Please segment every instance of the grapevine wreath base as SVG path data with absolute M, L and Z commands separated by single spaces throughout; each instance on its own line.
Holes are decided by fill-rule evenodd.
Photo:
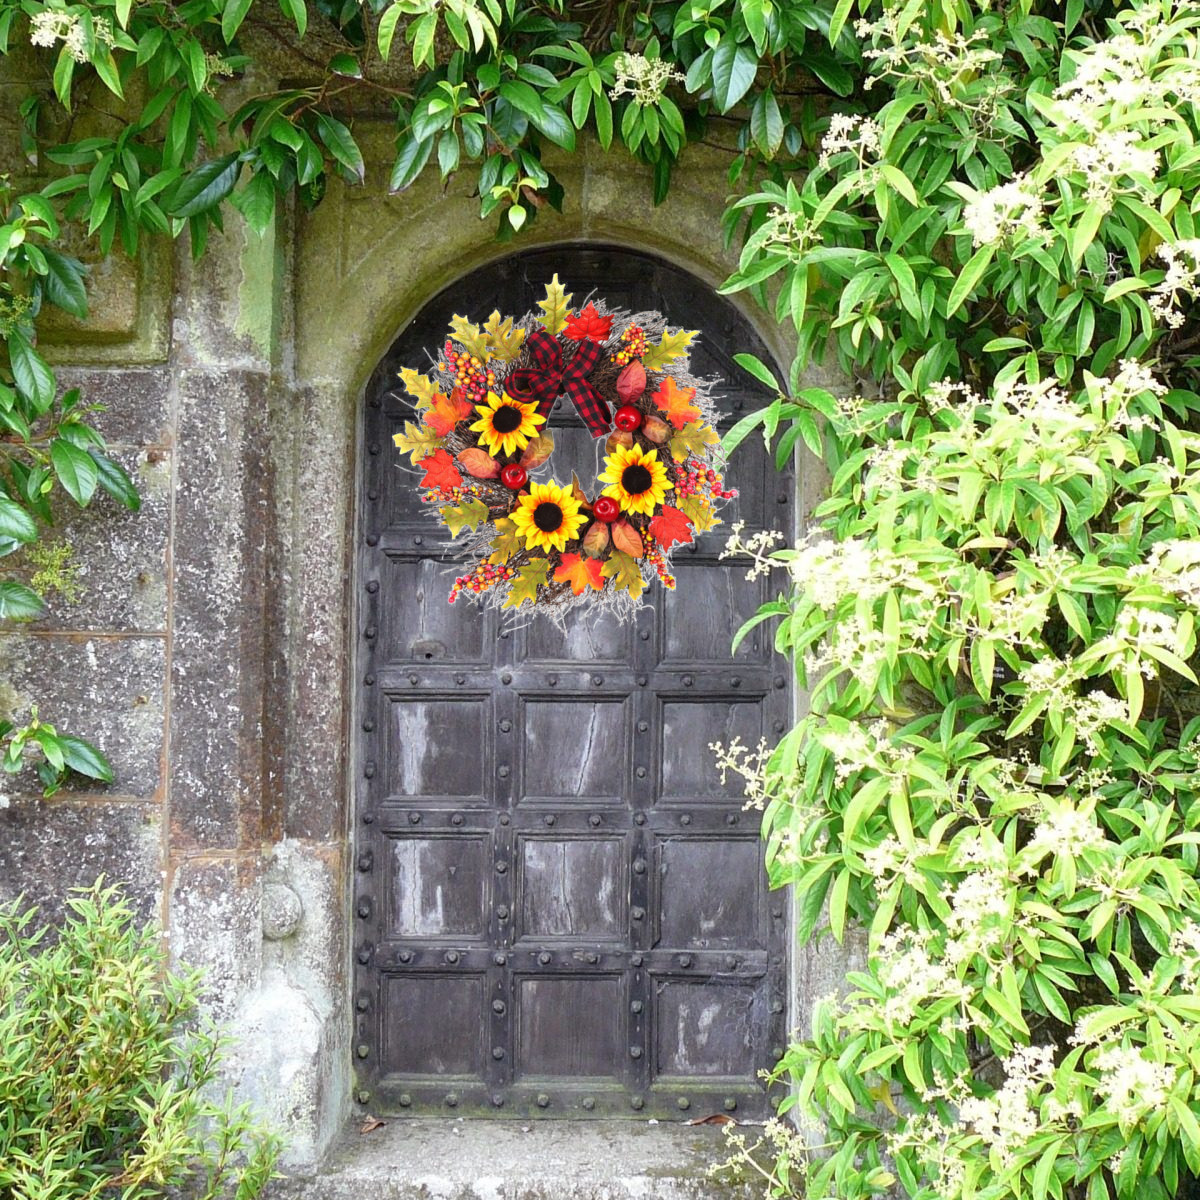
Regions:
M 670 329 L 659 312 L 629 313 L 589 299 L 576 313 L 556 274 L 538 308 L 515 321 L 496 312 L 481 327 L 455 315 L 447 341 L 427 375 L 410 368 L 400 371 L 417 416 L 393 439 L 421 473 L 422 496 L 474 565 L 452 583 L 451 604 L 465 591 L 487 605 L 546 609 L 558 620 L 578 604 L 599 605 L 625 618 L 639 608 L 643 591 L 656 577 L 667 589 L 676 586 L 667 564 L 672 549 L 717 524 L 717 507 L 737 493 L 725 489 L 711 382 L 690 374 L 687 348 L 696 333 Z M 553 437 L 544 426 L 558 396 L 573 404 L 594 438 L 604 438 L 603 468 L 595 480 L 560 482 L 552 477 Z

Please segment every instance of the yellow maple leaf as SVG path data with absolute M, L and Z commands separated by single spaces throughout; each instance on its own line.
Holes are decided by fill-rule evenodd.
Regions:
M 510 362 L 518 357 L 526 335 L 525 329 L 513 329 L 513 318 L 505 318 L 502 322 L 499 311 L 493 311 L 484 327 L 489 340 L 491 354 L 495 357 Z
M 512 581 L 508 595 L 501 607 L 518 607 L 527 601 L 532 604 L 536 602 L 538 588 L 546 584 L 550 565 L 549 560 L 544 557 L 536 557 L 518 569 L 518 577 Z
M 627 591 L 636 599 L 645 591 L 646 584 L 638 560 L 622 551 L 614 550 L 608 559 L 604 561 L 601 574 L 605 577 L 613 579 L 614 585 L 619 589 Z
M 496 533 L 491 544 L 493 552 L 489 557 L 488 562 L 492 565 L 499 565 L 504 563 L 523 546 L 523 542 L 512 521 L 507 518 L 498 518 L 495 523 Z
M 400 375 L 406 389 L 414 399 L 416 408 L 420 410 L 428 408 L 432 405 L 435 397 L 440 394 L 438 386 L 430 377 L 419 372 L 412 368 L 401 368 Z
M 565 292 L 555 272 L 551 282 L 546 287 L 546 298 L 537 305 L 543 310 L 542 323 L 550 334 L 557 334 L 565 325 L 572 294 Z
M 402 453 L 409 453 L 413 466 L 430 455 L 441 446 L 443 439 L 428 427 L 411 422 L 407 422 L 403 433 L 393 434 L 393 442 Z
M 707 425 L 701 422 L 690 422 L 670 437 L 668 446 L 673 458 L 678 462 L 684 462 L 691 455 L 702 457 L 706 446 L 713 445 L 719 441 L 718 434 Z
M 648 370 L 660 370 L 669 362 L 686 354 L 688 346 L 697 335 L 697 331 L 680 330 L 675 333 L 665 332 L 660 343 L 648 347 L 646 353 L 642 355 L 643 366 Z
M 471 355 L 483 360 L 487 358 L 489 352 L 490 340 L 487 334 L 479 326 L 456 314 L 451 318 L 450 337 L 456 341 Z

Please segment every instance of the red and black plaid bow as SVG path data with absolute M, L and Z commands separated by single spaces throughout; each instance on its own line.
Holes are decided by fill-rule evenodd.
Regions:
M 547 417 L 555 400 L 563 392 L 569 397 L 594 438 L 605 436 L 611 429 L 611 417 L 607 403 L 594 389 L 586 377 L 599 361 L 602 353 L 602 344 L 589 340 L 581 342 L 572 357 L 564 366 L 561 347 L 556 338 L 544 329 L 533 331 L 526 341 L 532 363 L 530 367 L 511 372 L 505 383 L 505 390 L 512 397 L 523 402 L 535 401 L 539 412 Z

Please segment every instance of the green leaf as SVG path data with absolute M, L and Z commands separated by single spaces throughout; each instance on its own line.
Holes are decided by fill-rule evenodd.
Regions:
M 34 619 L 42 615 L 44 611 L 43 603 L 36 593 L 26 586 L 11 580 L 0 581 L 0 618 L 12 620 L 27 620 Z
M 87 298 L 83 279 L 86 269 L 80 261 L 44 245 L 41 250 L 46 263 L 47 272 L 42 281 L 45 298 L 60 308 L 81 320 L 87 318 Z
M 242 213 L 251 229 L 260 236 L 266 232 L 275 213 L 276 199 L 275 184 L 267 171 L 263 170 L 253 175 L 245 188 L 233 195 L 232 203 Z
M 781 146 L 784 132 L 784 122 L 773 92 L 768 88 L 757 97 L 751 111 L 750 123 L 751 135 L 763 155 L 769 158 L 774 156 Z
M 305 0 L 279 0 L 280 7 L 285 16 L 290 17 L 295 25 L 299 37 L 304 38 L 307 26 L 307 9 Z M 386 53 L 382 56 L 386 59 Z
M 316 119 L 318 132 L 321 139 L 336 160 L 362 182 L 365 176 L 365 167 L 362 155 L 349 129 L 341 122 L 326 114 L 317 112 Z
M 433 148 L 433 137 L 417 140 L 410 134 L 402 140 L 392 172 L 389 187 L 391 194 L 406 190 L 418 177 L 428 161 Z
M 57 740 L 66 765 L 72 770 L 78 773 L 105 783 L 111 783 L 114 777 L 111 765 L 102 753 L 84 739 L 69 735 L 58 735 Z
M 37 539 L 37 528 L 33 519 L 25 509 L 9 498 L 0 495 L 0 538 L 7 539 L 22 543 L 29 543 Z
M 97 449 L 89 448 L 87 452 L 96 466 L 98 483 L 111 496 L 131 511 L 138 512 L 141 506 L 141 499 L 136 487 L 122 466 Z
M 500 84 L 499 94 L 511 105 L 531 118 L 539 117 L 544 113 L 545 109 L 542 99 L 532 86 L 520 80 L 506 80 Z
M 757 73 L 758 59 L 751 46 L 745 43 L 737 44 L 727 35 L 717 47 L 713 54 L 712 65 L 712 78 L 713 96 L 720 112 L 727 112 L 739 102 L 753 84 Z
M 380 20 L 377 33 L 377 43 L 381 58 L 387 61 L 398 22 L 403 14 L 400 4 L 394 3 L 383 15 Z
M 354 54 L 342 52 L 334 55 L 329 62 L 329 69 L 335 73 L 350 78 L 362 78 L 363 73 L 360 63 Z
M 81 506 L 86 506 L 92 497 L 99 478 L 99 473 L 96 463 L 88 453 L 59 436 L 51 445 L 50 455 L 57 477 L 70 496 Z
M 576 143 L 574 126 L 560 107 L 548 105 L 529 114 L 531 122 L 545 137 L 566 150 L 574 151 Z
M 828 33 L 828 39 L 831 46 L 835 44 L 843 28 L 853 6 L 854 0 L 838 0 L 830 17 Z
M 994 246 L 986 245 L 977 250 L 965 266 L 952 287 L 947 303 L 947 317 L 952 316 L 963 304 L 990 264 L 994 253 Z
M 40 414 L 48 410 L 53 402 L 56 388 L 54 372 L 33 347 L 24 333 L 19 329 L 13 328 L 8 335 L 8 346 L 11 370 L 18 390 Z
M 251 6 L 252 0 L 226 0 L 221 19 L 221 28 L 224 41 L 228 44 L 233 40 Z
M 746 353 L 738 353 L 733 356 L 735 363 L 775 392 L 780 392 L 781 390 L 773 374 L 765 364 L 754 355 Z
M 180 218 L 192 217 L 215 207 L 230 195 L 236 183 L 241 168 L 240 155 L 233 153 L 203 163 L 183 178 L 174 190 L 168 209 L 171 215 Z

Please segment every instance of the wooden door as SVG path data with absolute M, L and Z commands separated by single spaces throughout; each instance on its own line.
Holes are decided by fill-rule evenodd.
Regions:
M 717 561 L 727 530 L 720 526 L 675 558 L 678 591 L 649 590 L 653 603 L 629 626 L 573 613 L 565 634 L 544 618 L 515 620 L 446 599 L 456 568 L 390 440 L 408 417 L 396 373 L 442 343 L 452 315 L 520 314 L 532 308 L 555 271 L 579 304 L 592 288 L 615 307 L 662 310 L 671 323 L 701 330 L 692 370 L 724 379 L 721 403 L 730 420 L 763 402 L 731 360 L 737 351 L 766 352 L 737 311 L 689 275 L 661 261 L 625 251 L 577 246 L 518 255 L 470 276 L 432 301 L 392 348 L 368 389 L 357 583 L 360 598 L 355 887 L 356 1067 L 373 1111 L 568 1117 L 616 1115 L 681 1119 L 726 1110 L 750 1118 L 768 1110 L 758 1072 L 775 1061 L 785 1040 L 786 924 L 783 897 L 766 892 L 756 814 L 744 812 L 737 781 L 721 784 L 708 743 L 774 741 L 789 719 L 788 675 L 764 631 L 729 655 L 732 633 L 765 597 L 766 581 L 746 581 L 744 565 Z M 741 494 L 725 513 L 754 527 L 791 528 L 794 481 L 776 473 L 759 445 L 740 450 L 728 478 Z M 555 478 L 594 479 L 600 447 L 561 401 L 553 414 Z

